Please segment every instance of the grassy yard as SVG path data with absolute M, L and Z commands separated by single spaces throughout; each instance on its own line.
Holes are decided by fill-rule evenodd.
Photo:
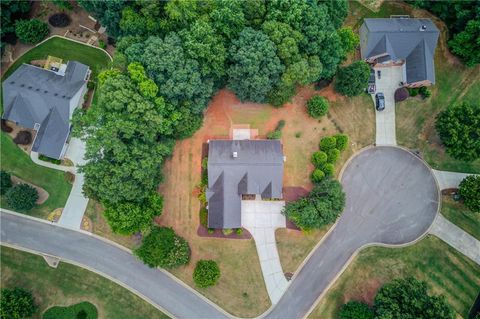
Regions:
M 97 306 L 99 318 L 125 319 L 162 318 L 169 318 L 152 306 L 124 288 L 94 273 L 72 265 L 61 262 L 57 269 L 49 267 L 42 257 L 1 246 L 1 286 L 9 288 L 21 287 L 33 292 L 39 310 L 33 318 L 41 318 L 41 314 L 47 309 L 53 306 L 67 306 L 81 302 L 87 301 Z
M 110 57 L 101 50 L 85 45 L 61 38 L 52 38 L 38 46 L 33 48 L 20 57 L 8 70 L 5 74 L 4 79 L 12 73 L 21 65 L 24 63 L 28 63 L 33 60 L 41 60 L 46 59 L 48 55 L 50 55 L 61 58 L 65 61 L 74 60 L 80 62 L 89 66 L 92 71 L 92 75 L 91 78 L 94 79 L 99 72 L 106 67 L 110 61 Z
M 0 159 L 2 169 L 24 180 L 32 183 L 45 189 L 49 194 L 47 201 L 27 212 L 27 214 L 38 217 L 45 218 L 52 211 L 57 208 L 64 207 L 72 186 L 67 180 L 64 172 L 40 166 L 32 162 L 29 156 L 16 145 L 8 135 L 2 132 L 0 135 L 1 139 Z M 1 203 L 3 207 L 7 208 L 3 199 Z
M 456 202 L 449 196 L 442 196 L 442 205 L 441 214 L 449 220 L 473 236 L 479 240 L 480 240 L 480 214 L 471 211 L 465 207 L 462 203 Z
M 416 244 L 408 247 L 395 249 L 389 248 L 372 247 L 364 250 L 359 254 L 324 297 L 308 318 L 337 319 L 339 307 L 349 300 L 361 300 L 371 304 L 378 288 L 385 283 L 397 278 L 413 276 L 428 283 L 430 293 L 446 295 L 447 300 L 461 317 L 466 318 L 471 307 L 480 289 L 480 267 L 472 261 L 435 237 L 429 236 Z

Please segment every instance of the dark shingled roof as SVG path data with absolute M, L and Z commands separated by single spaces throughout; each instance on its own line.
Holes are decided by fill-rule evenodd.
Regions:
M 15 122 L 24 127 L 34 129 L 36 123 L 40 124 L 32 149 L 34 151 L 52 158 L 60 158 L 62 150 L 70 131 L 70 101 L 84 85 L 89 68 L 85 65 L 71 60 L 67 65 L 64 76 L 59 75 L 52 71 L 26 64 L 21 65 L 17 70 L 2 83 L 4 112 L 2 118 L 11 121 Z
M 208 187 L 207 191 L 208 209 L 208 228 L 241 228 L 241 194 L 259 194 L 264 198 L 282 198 L 283 160 L 283 152 L 281 144 L 278 140 L 211 140 L 209 144 L 208 165 Z M 236 151 L 237 157 L 232 156 Z
M 434 60 L 435 50 L 439 35 L 439 31 L 433 22 L 429 19 L 399 18 L 383 18 L 379 19 L 365 19 L 363 24 L 360 29 L 360 38 L 361 54 L 363 59 L 367 59 L 371 57 L 384 54 L 388 54 L 388 60 L 404 59 L 406 62 L 406 78 L 407 83 L 412 83 L 425 80 L 429 80 L 432 84 L 435 83 Z M 421 31 L 423 25 L 425 29 Z

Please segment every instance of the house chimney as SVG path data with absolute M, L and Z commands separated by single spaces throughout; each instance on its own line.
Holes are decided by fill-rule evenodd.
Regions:
M 425 31 L 427 29 L 426 25 L 422 25 L 420 28 L 420 31 Z
M 233 152 L 233 158 L 237 158 L 238 157 L 238 153 L 237 152 Z

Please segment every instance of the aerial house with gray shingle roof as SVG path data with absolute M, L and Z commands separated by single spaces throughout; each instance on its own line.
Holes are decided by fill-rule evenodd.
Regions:
M 393 66 L 402 66 L 403 70 L 403 81 L 402 85 L 408 87 L 417 87 L 435 84 L 435 76 L 434 57 L 439 35 L 439 31 L 433 22 L 429 19 L 420 19 L 404 17 L 400 18 L 393 18 L 365 19 L 360 29 L 360 41 L 361 55 L 363 59 L 374 66 L 380 66 L 384 67 Z
M 32 147 L 32 151 L 56 159 L 62 159 L 65 153 L 71 126 L 70 122 L 73 112 L 79 105 L 86 90 L 86 85 L 90 71 L 88 66 L 74 61 L 70 61 L 59 69 L 45 69 L 24 63 L 2 83 L 4 112 L 2 118 L 15 123 L 20 126 L 31 129 L 36 131 L 35 138 Z
M 282 198 L 282 187 L 284 160 L 282 145 L 279 140 L 210 140 L 208 155 L 208 186 L 207 190 L 208 212 L 208 228 L 241 228 L 241 200 L 244 195 L 256 195 L 268 200 Z

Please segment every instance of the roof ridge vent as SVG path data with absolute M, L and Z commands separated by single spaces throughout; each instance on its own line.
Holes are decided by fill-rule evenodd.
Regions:
M 234 157 L 232 158 L 237 158 L 238 156 L 238 154 L 235 150 L 232 155 Z

